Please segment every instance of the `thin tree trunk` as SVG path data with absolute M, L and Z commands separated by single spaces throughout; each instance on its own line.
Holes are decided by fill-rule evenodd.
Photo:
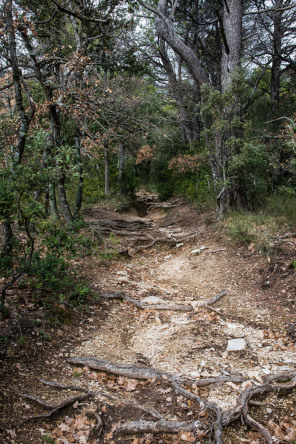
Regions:
M 73 217 L 68 203 L 65 188 L 65 176 L 63 172 L 60 172 L 60 173 L 57 184 L 58 188 L 58 193 L 60 205 L 64 220 L 68 225 L 73 221 Z
M 13 247 L 12 243 L 13 239 L 13 233 L 11 221 L 9 217 L 8 217 L 2 222 L 3 238 L 3 245 L 2 249 L 1 254 L 2 257 L 12 252 Z
M 106 196 L 110 196 L 110 178 L 109 159 L 108 145 L 108 141 L 107 139 L 104 143 L 104 162 L 105 180 L 105 194 Z
M 123 192 L 123 176 L 125 160 L 125 146 L 124 142 L 120 142 L 118 149 L 118 176 L 117 180 L 118 190 L 121 195 Z
M 59 218 L 58 207 L 57 209 L 56 193 L 55 184 L 51 183 L 50 183 L 48 187 L 49 201 L 49 206 L 51 215 L 55 217 L 55 218 Z
M 282 19 L 283 11 L 278 11 L 274 13 L 273 43 L 273 52 L 271 72 L 271 99 L 273 103 L 272 110 L 274 112 L 279 104 L 280 96 L 280 79 L 281 59 L 280 57 L 282 49 Z M 275 8 L 280 9 L 283 4 L 283 0 L 276 0 Z
M 79 169 L 78 171 L 79 175 L 79 179 L 75 202 L 75 209 L 74 218 L 77 219 L 80 217 L 80 212 L 82 204 L 83 190 L 83 168 L 81 158 L 81 153 L 80 140 L 79 135 L 76 135 L 75 140 L 75 145 L 77 161 L 79 164 Z

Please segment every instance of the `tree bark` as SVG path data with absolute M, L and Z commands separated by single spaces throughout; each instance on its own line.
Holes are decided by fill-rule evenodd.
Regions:
M 11 221 L 9 217 L 8 217 L 2 222 L 3 238 L 3 244 L 1 254 L 2 257 L 12 252 L 13 247 L 12 243 L 13 239 L 13 233 Z
M 77 219 L 79 218 L 82 204 L 83 190 L 83 168 L 81 158 L 81 153 L 80 140 L 79 135 L 75 135 L 75 145 L 77 161 L 79 165 L 78 172 L 79 176 L 78 181 L 78 185 L 75 202 L 75 209 L 74 218 Z
M 228 0 L 224 2 L 223 17 L 223 28 L 222 33 L 224 37 L 224 43 L 221 64 L 221 85 L 222 93 L 226 92 L 230 86 L 233 74 L 235 69 L 240 66 L 242 45 L 242 15 L 243 13 L 242 0 Z M 223 218 L 232 204 L 239 209 L 244 205 L 243 186 L 235 184 L 227 185 L 228 175 L 228 164 L 230 156 L 234 154 L 226 142 L 230 137 L 238 135 L 231 133 L 222 132 L 216 134 L 216 143 L 215 160 L 214 164 L 216 169 L 215 174 L 216 180 L 223 184 L 223 186 L 217 198 L 218 214 L 219 219 Z M 231 109 L 225 106 L 224 113 L 224 120 L 228 120 L 233 119 L 233 115 L 240 117 L 241 111 L 241 102 L 240 97 L 235 97 Z
M 208 78 L 206 73 L 197 57 L 192 49 L 181 40 L 175 32 L 173 23 L 171 19 L 166 16 L 168 4 L 168 0 L 159 0 L 157 10 L 159 13 L 159 15 L 155 14 L 155 26 L 159 37 L 163 38 L 174 51 L 183 59 L 192 75 L 196 83 L 200 86 L 203 84 L 208 82 Z
M 73 221 L 73 217 L 68 203 L 65 188 L 65 182 L 66 178 L 64 172 L 60 171 L 58 180 L 57 184 L 58 188 L 58 193 L 60 205 L 64 220 L 68 225 Z
M 55 184 L 51 183 L 48 186 L 49 202 L 49 206 L 51 215 L 55 217 L 55 218 L 59 218 L 58 207 L 57 209 L 56 193 L 56 189 Z
M 280 80 L 281 60 L 280 56 L 282 51 L 282 19 L 283 11 L 280 10 L 274 13 L 273 36 L 273 52 L 271 72 L 271 84 L 270 88 L 271 100 L 273 102 L 272 109 L 273 113 L 275 111 L 279 103 L 280 97 Z M 278 9 L 283 6 L 283 0 L 276 0 L 276 5 L 274 6 Z
M 108 141 L 109 140 L 105 140 L 104 145 L 104 162 L 105 180 L 105 194 L 106 196 L 110 196 L 110 177 L 109 160 Z
M 242 0 L 228 0 L 224 2 L 223 17 L 223 33 L 225 37 L 224 45 L 222 54 L 221 71 L 221 80 L 222 92 L 225 92 L 229 86 L 234 69 L 240 65 L 242 44 L 242 15 L 243 11 L 242 4 Z
M 125 144 L 124 142 L 120 142 L 118 149 L 118 177 L 117 179 L 118 191 L 121 195 L 123 192 L 123 176 L 125 160 Z
M 163 67 L 166 73 L 168 79 L 170 91 L 175 100 L 178 107 L 181 131 L 181 135 L 184 142 L 189 144 L 190 148 L 193 148 L 195 142 L 198 140 L 199 133 L 196 120 L 193 125 L 192 122 L 194 120 L 194 116 L 189 114 L 187 109 L 186 96 L 188 96 L 188 91 L 189 85 L 185 86 L 187 90 L 185 93 L 184 87 L 181 76 L 180 75 L 178 80 L 169 57 L 164 39 L 160 38 L 159 51 Z M 198 93 L 198 89 L 195 84 L 194 89 L 194 98 L 197 99 Z

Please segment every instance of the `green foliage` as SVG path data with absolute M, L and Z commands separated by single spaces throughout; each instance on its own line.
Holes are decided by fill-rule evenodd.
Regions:
M 284 226 L 286 225 L 288 228 L 294 230 L 296 227 L 296 197 L 295 190 L 288 187 L 280 187 L 274 195 L 268 196 L 265 200 L 263 204 L 263 211 L 266 213 L 267 217 L 274 217 Z
M 229 213 L 223 222 L 221 223 L 224 231 L 229 240 L 239 245 L 243 245 L 248 247 L 252 250 L 256 251 L 264 256 L 269 256 L 276 251 L 277 248 L 274 244 L 273 239 L 281 229 L 282 230 L 289 229 L 288 220 L 283 213 L 269 213 L 270 209 L 264 205 L 262 209 L 255 212 L 238 212 L 234 211 Z
M 247 200 L 250 207 L 258 206 L 262 202 L 262 198 L 267 192 L 270 186 L 270 181 L 269 154 L 265 145 L 257 144 L 253 141 L 244 142 L 239 152 L 231 157 L 229 164 L 229 172 L 231 179 L 234 183 L 243 182 L 245 187 Z
M 20 346 L 24 346 L 28 341 L 28 337 L 26 335 L 22 335 L 18 340 L 18 345 Z
M 50 444 L 57 444 L 55 440 L 56 439 L 54 439 L 48 435 L 43 435 L 41 439 L 42 439 L 43 442 Z

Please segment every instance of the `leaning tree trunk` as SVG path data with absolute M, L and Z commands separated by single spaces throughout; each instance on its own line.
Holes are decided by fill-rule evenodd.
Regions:
M 109 160 L 108 141 L 107 139 L 104 143 L 104 162 L 105 180 L 105 194 L 106 196 L 110 196 L 110 175 Z
M 209 79 L 203 67 L 194 50 L 186 43 L 181 39 L 175 30 L 174 23 L 174 7 L 179 2 L 173 2 L 173 6 L 169 14 L 169 6 L 172 4 L 167 0 L 158 0 L 157 10 L 145 2 L 138 0 L 138 2 L 154 13 L 156 30 L 159 37 L 163 39 L 172 49 L 176 53 L 180 56 L 187 66 L 192 76 L 192 78 L 198 86 L 209 83 Z M 231 82 L 232 75 L 236 67 L 240 65 L 241 55 L 242 31 L 242 0 L 228 0 L 223 2 L 223 17 L 222 22 L 223 28 L 221 34 L 223 38 L 223 51 L 221 65 L 221 74 L 222 92 L 227 91 Z M 224 185 L 218 194 L 217 200 L 218 204 L 219 216 L 222 217 L 228 211 L 232 197 L 238 202 L 242 200 L 239 194 L 239 189 L 234 192 L 228 184 L 227 163 L 231 153 L 227 140 L 234 135 L 221 131 L 216 134 L 216 150 L 213 156 L 212 162 L 213 168 L 213 178 L 216 185 L 222 183 Z M 224 118 L 227 118 L 227 110 L 225 110 Z M 236 112 L 240 113 L 239 106 Z

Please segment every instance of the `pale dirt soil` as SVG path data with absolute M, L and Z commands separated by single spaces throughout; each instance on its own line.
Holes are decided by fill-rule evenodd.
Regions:
M 188 421 L 200 414 L 199 405 L 175 395 L 169 384 L 131 380 L 67 364 L 66 357 L 83 356 L 96 357 L 114 362 L 149 366 L 194 380 L 225 375 L 244 376 L 247 382 L 212 385 L 198 390 L 199 396 L 215 402 L 224 410 L 235 406 L 239 393 L 248 385 L 261 385 L 267 376 L 296 368 L 296 346 L 287 334 L 287 327 L 296 321 L 295 269 L 289 267 L 295 255 L 295 238 L 282 243 L 282 250 L 270 262 L 253 251 L 228 243 L 215 226 L 204 223 L 212 217 L 202 215 L 186 202 L 180 201 L 175 208 L 152 210 L 144 219 L 152 221 L 151 236 L 181 236 L 196 231 L 200 233 L 194 240 L 185 241 L 178 247 L 158 244 L 134 254 L 126 237 L 113 248 L 128 248 L 131 256 L 108 260 L 99 258 L 84 258 L 75 262 L 81 276 L 86 277 L 98 297 L 84 313 L 74 312 L 71 324 L 51 330 L 52 341 L 30 335 L 31 325 L 21 327 L 31 339 L 23 346 L 12 340 L 5 351 L 0 385 L 3 397 L 1 401 L 0 443 L 43 443 L 42 434 L 50 435 L 59 443 L 160 443 L 209 442 L 207 437 L 194 438 L 190 432 L 171 435 L 140 435 L 122 439 L 113 437 L 111 432 L 119 422 L 141 419 L 153 419 L 135 407 L 123 403 L 127 401 L 155 408 L 168 420 Z M 266 427 L 282 443 L 296 442 L 295 390 L 283 395 L 272 395 L 261 397 L 265 404 L 251 408 L 251 414 Z M 88 400 L 74 408 L 70 407 L 46 420 L 35 420 L 18 427 L 23 417 L 46 412 L 43 408 L 34 405 L 30 400 L 20 398 L 17 393 L 25 393 L 57 403 L 78 393 L 71 391 L 56 391 L 37 382 L 39 377 L 88 388 L 96 393 L 92 401 Z M 180 303 L 190 305 L 195 309 L 191 312 L 140 309 L 125 301 L 104 299 L 102 295 L 119 291 L 138 301 L 153 303 Z M 224 443 L 264 443 L 257 433 L 238 423 L 224 430 Z M 102 220 L 124 219 L 129 221 L 138 220 L 136 210 L 120 214 L 105 205 L 86 211 L 86 218 L 93 223 Z M 88 436 L 95 421 L 84 415 L 83 411 L 97 408 L 104 422 L 104 438 L 97 442 Z M 226 352 L 228 339 L 245 338 L 247 346 L 244 351 Z M 15 318 L 1 322 L 0 327 L 11 335 L 16 333 L 23 318 Z M 198 307 L 199 303 L 210 299 L 223 289 L 228 293 L 213 305 L 218 312 Z M 103 393 L 104 389 L 116 396 L 117 400 L 108 399 Z M 34 315 L 36 319 L 44 315 L 40 309 Z M 198 255 L 190 251 L 204 247 Z

